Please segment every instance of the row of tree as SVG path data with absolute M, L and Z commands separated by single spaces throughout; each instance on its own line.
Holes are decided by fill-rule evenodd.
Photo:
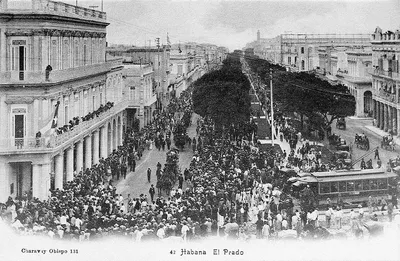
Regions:
M 274 101 L 278 106 L 280 110 L 289 113 L 296 113 L 300 115 L 301 119 L 306 115 L 314 129 L 326 130 L 334 120 L 343 117 L 354 115 L 355 109 L 355 99 L 350 93 L 347 87 L 341 84 L 333 85 L 327 81 L 320 79 L 314 74 L 303 72 L 289 72 L 283 67 L 272 64 L 251 54 L 247 54 L 245 58 L 252 71 L 258 75 L 263 83 L 269 90 L 270 68 L 272 68 L 273 75 Z
M 249 122 L 250 118 L 250 83 L 247 78 L 243 73 L 239 55 L 229 54 L 227 58 L 223 61 L 223 65 L 221 69 L 210 72 L 204 75 L 194 83 L 194 89 L 192 98 L 194 111 L 201 116 L 205 118 L 211 118 L 215 124 L 217 131 L 221 131 L 232 126 L 238 126 Z

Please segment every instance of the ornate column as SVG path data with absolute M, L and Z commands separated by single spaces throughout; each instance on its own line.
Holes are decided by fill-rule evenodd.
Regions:
M 93 132 L 93 164 L 98 164 L 99 162 L 99 131 L 97 130 Z
M 392 119 L 393 119 L 392 126 L 393 134 L 396 135 L 397 135 L 397 129 L 398 131 L 397 126 L 397 110 L 394 106 L 392 109 L 393 114 Z
M 41 185 L 43 189 L 44 186 L 43 195 L 42 193 L 43 199 L 43 200 L 47 200 L 50 195 L 51 195 L 49 190 L 50 190 L 51 183 L 50 176 L 51 168 L 51 164 L 49 163 L 45 163 L 41 165 L 41 175 L 42 175 L 41 179 L 42 185 Z
M 83 139 L 76 143 L 76 169 L 77 173 L 78 173 L 83 170 Z
M 381 104 L 378 100 L 376 103 L 377 103 L 377 110 L 376 114 L 377 122 L 377 127 L 380 128 L 381 126 Z
M 380 103 L 380 114 L 381 112 L 380 117 L 380 123 L 381 121 L 380 125 L 380 129 L 382 129 L 383 131 L 384 127 L 384 104 L 382 103 Z
M 71 181 L 73 180 L 74 162 L 74 154 L 73 156 L 74 151 L 73 144 L 71 147 L 67 148 L 67 154 L 66 152 L 67 162 L 66 171 L 67 171 L 66 175 L 66 179 L 67 181 Z
M 90 168 L 92 165 L 92 136 L 91 134 L 86 137 L 85 138 L 85 169 L 88 168 Z
M 389 120 L 388 113 L 388 105 L 386 104 L 384 104 L 384 131 L 387 132 L 388 130 L 388 118 Z
M 108 147 L 107 138 L 108 133 L 106 125 L 101 128 L 101 136 L 100 138 L 102 139 L 100 151 L 101 151 L 101 157 L 105 159 L 108 155 L 107 154 L 107 145 Z
M 55 156 L 55 188 L 63 189 L 63 179 L 64 161 L 64 152 L 61 152 L 61 153 Z
M 37 164 L 32 164 L 32 195 L 34 198 L 43 199 L 43 194 L 44 196 L 43 189 L 46 187 L 42 186 L 42 170 L 41 165 Z

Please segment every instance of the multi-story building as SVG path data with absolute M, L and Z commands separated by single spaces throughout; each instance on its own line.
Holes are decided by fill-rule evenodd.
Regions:
M 29 6 L 13 5 L 13 1 L 2 0 L 0 7 L 0 117 L 2 121 L 0 128 L 2 135 L 0 143 L 0 202 L 4 202 L 9 197 L 21 196 L 26 193 L 40 199 L 46 199 L 49 195 L 49 189 L 54 188 L 62 189 L 64 183 L 73 179 L 74 173 L 98 163 L 101 157 L 105 158 L 122 143 L 126 114 L 125 88 L 122 77 L 122 60 L 105 61 L 105 57 L 107 20 L 106 13 L 50 0 L 33 0 Z M 49 135 L 46 126 L 54 125 L 57 121 L 57 135 Z
M 372 77 L 374 118 L 376 121 L 377 127 L 385 131 L 398 135 L 400 128 L 400 116 L 399 107 L 400 97 L 400 75 L 399 71 L 400 49 L 400 30 L 383 32 L 379 27 L 377 27 L 371 38 L 372 50 L 372 67 L 370 71 Z
M 151 64 L 135 64 L 132 62 L 125 62 L 123 63 L 124 67 L 124 71 L 123 76 L 125 79 L 125 84 L 129 92 L 129 106 L 127 110 L 128 112 L 127 125 L 132 127 L 133 121 L 133 116 L 139 119 L 139 127 L 142 128 L 147 125 L 151 123 L 153 115 L 156 109 L 156 105 L 157 97 L 154 86 L 155 85 L 153 68 Z
M 106 53 L 111 56 L 124 57 L 124 59 L 128 59 L 136 64 L 146 64 L 150 63 L 153 67 L 155 84 L 155 91 L 157 94 L 158 99 L 157 104 L 158 102 L 157 108 L 161 108 L 168 103 L 168 89 L 169 83 L 170 63 L 170 46 L 161 46 L 158 48 L 149 46 L 147 47 L 119 48 L 110 48 Z
M 287 67 L 288 70 L 297 71 L 308 71 L 316 69 L 319 65 L 318 47 L 348 47 L 369 46 L 369 34 L 297 34 L 285 33 L 273 38 L 260 38 L 258 34 L 258 40 L 247 45 L 247 47 L 253 46 L 254 50 L 254 53 L 261 58 L 266 59 L 274 63 Z

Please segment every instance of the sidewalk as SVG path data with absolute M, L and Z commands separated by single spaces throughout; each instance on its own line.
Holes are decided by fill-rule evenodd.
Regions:
M 367 125 L 364 127 L 375 133 L 381 136 L 381 137 L 389 135 L 389 133 L 382 130 L 374 126 L 368 125 Z M 400 147 L 400 139 L 398 137 L 394 136 L 393 135 L 394 142 L 395 140 L 396 145 L 399 145 Z

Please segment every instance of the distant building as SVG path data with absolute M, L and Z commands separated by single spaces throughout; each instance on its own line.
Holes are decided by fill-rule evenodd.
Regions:
M 398 135 L 400 128 L 400 114 L 399 110 L 400 96 L 400 76 L 399 71 L 400 49 L 400 30 L 383 32 L 381 28 L 377 27 L 371 37 L 372 51 L 372 67 L 370 71 L 372 77 L 374 118 L 378 127 L 383 130 Z

